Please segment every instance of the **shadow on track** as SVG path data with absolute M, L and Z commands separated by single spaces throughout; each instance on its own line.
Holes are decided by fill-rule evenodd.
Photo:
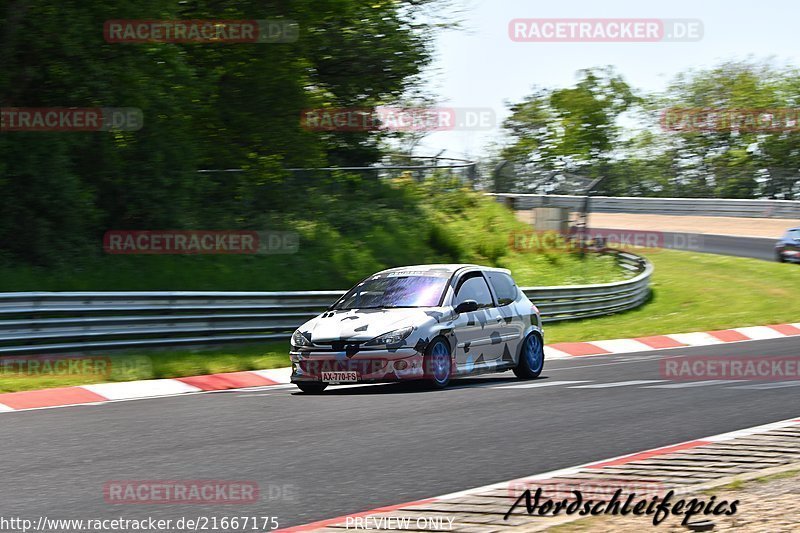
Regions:
M 293 392 L 292 396 L 324 397 L 329 396 L 345 396 L 387 394 L 411 394 L 445 392 L 471 388 L 478 388 L 519 383 L 524 383 L 512 375 L 495 374 L 490 376 L 461 378 L 452 380 L 449 386 L 444 389 L 435 389 L 423 381 L 413 381 L 383 384 L 366 385 L 355 387 L 344 387 L 340 388 L 334 385 L 319 394 L 305 394 L 298 390 Z M 533 381 L 543 381 L 550 378 L 543 376 Z

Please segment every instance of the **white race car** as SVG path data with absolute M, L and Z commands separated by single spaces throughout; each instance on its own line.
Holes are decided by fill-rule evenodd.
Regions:
M 426 380 L 437 388 L 445 388 L 453 377 L 513 369 L 518 378 L 531 379 L 539 376 L 544 364 L 543 335 L 539 311 L 516 285 L 508 270 L 465 264 L 444 264 L 401 267 L 379 272 L 358 283 L 327 310 L 295 331 L 291 340 L 292 381 L 305 393 L 320 393 L 330 384 L 385 382 L 408 380 Z

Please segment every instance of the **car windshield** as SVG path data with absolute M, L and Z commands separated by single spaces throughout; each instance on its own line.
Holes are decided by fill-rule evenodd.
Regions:
M 395 308 L 402 307 L 430 307 L 438 305 L 448 280 L 448 276 L 382 274 L 375 276 L 361 283 L 349 291 L 335 307 L 335 309 Z
M 794 229 L 790 229 L 787 233 L 785 237 L 789 239 L 800 240 L 800 228 L 796 228 Z

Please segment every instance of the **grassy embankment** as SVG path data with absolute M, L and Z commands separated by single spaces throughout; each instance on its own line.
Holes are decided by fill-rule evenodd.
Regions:
M 397 183 L 391 186 L 358 190 L 345 197 L 312 198 L 303 213 L 285 214 L 276 229 L 297 231 L 300 235 L 300 251 L 291 255 L 224 256 L 94 255 L 74 260 L 60 268 L 36 268 L 0 263 L 0 291 L 51 290 L 307 290 L 344 289 L 373 272 L 392 266 L 426 263 L 465 262 L 509 267 L 522 285 L 553 285 L 607 282 L 623 278 L 610 257 L 580 257 L 567 253 L 532 254 L 515 252 L 510 245 L 512 232 L 529 229 L 502 206 L 483 196 L 438 183 L 427 184 Z M 0 373 L 0 391 L 26 390 L 107 381 L 171 377 L 284 366 L 288 365 L 287 342 L 250 346 L 229 346 L 205 350 L 169 350 L 113 356 L 111 375 L 22 377 L 6 372 Z

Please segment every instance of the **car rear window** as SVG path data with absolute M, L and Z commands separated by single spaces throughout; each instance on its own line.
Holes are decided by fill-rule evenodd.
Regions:
M 499 305 L 506 305 L 515 301 L 518 295 L 518 289 L 512 278 L 507 274 L 500 272 L 485 272 L 486 277 L 488 278 L 497 297 Z

